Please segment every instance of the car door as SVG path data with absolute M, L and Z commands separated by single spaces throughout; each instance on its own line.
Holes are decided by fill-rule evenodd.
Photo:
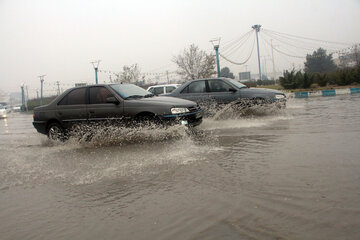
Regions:
M 159 95 L 164 94 L 164 87 L 162 86 L 160 87 L 155 87 L 153 88 L 153 92 L 152 93 L 156 95 Z
M 180 92 L 179 97 L 199 103 L 205 102 L 209 100 L 209 95 L 207 91 L 206 82 L 205 80 L 199 80 L 197 81 L 193 81 Z
M 165 93 L 170 93 L 177 88 L 174 86 L 166 86 L 165 89 L 166 90 Z
M 87 97 L 86 91 L 86 87 L 82 88 L 78 88 L 71 91 L 67 94 L 58 102 L 55 114 L 57 119 L 60 120 L 63 125 L 63 127 L 68 128 L 77 123 L 87 122 L 87 114 L 86 95 Z
M 123 101 L 120 99 L 118 104 L 112 103 L 107 102 L 107 98 L 112 97 L 117 99 L 113 93 L 108 89 L 104 86 L 95 86 L 93 87 L 89 87 L 89 104 L 87 105 L 88 117 L 89 121 L 93 122 L 118 121 L 123 118 Z
M 213 99 L 218 103 L 229 103 L 234 101 L 239 97 L 237 96 L 235 88 L 228 84 L 224 81 L 220 79 L 210 79 L 209 81 L 208 79 L 209 93 L 209 98 Z

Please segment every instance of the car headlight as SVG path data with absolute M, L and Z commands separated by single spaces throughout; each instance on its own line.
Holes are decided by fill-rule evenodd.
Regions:
M 177 114 L 186 113 L 190 111 L 186 108 L 171 108 L 171 113 L 173 114 Z
M 281 99 L 285 98 L 285 96 L 280 94 L 278 94 L 276 95 L 275 96 L 276 99 Z

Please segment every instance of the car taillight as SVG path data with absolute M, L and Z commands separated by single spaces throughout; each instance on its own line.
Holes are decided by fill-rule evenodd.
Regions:
M 35 113 L 33 113 L 33 120 L 35 120 Z

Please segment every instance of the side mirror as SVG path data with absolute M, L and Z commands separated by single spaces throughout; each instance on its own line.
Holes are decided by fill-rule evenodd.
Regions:
M 236 89 L 232 88 L 230 88 L 229 91 L 233 93 L 237 91 Z
M 119 102 L 116 98 L 112 96 L 113 97 L 110 97 L 106 98 L 106 102 L 108 103 L 112 103 L 117 105 L 118 103 L 119 105 Z

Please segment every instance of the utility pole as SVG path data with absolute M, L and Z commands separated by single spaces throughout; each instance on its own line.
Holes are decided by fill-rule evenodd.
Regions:
M 95 72 L 95 76 L 96 84 L 98 84 L 98 67 L 101 60 L 95 60 L 97 61 L 89 62 L 93 65 Z
M 28 87 L 27 85 L 26 87 L 26 101 L 28 101 L 29 100 Z
M 275 65 L 274 57 L 273 46 L 272 42 L 273 40 L 273 39 L 271 39 L 271 44 L 272 54 L 272 58 L 273 72 L 273 80 L 277 79 L 276 78 Z
M 263 58 L 263 68 L 262 72 L 264 73 L 266 77 L 268 77 L 267 66 L 267 61 L 270 60 L 270 56 L 269 55 L 261 57 Z
M 256 30 L 257 47 L 258 57 L 259 73 L 259 77 L 260 81 L 262 79 L 261 75 L 261 71 L 260 56 L 259 47 L 258 32 L 260 31 L 261 25 L 260 25 L 256 24 L 258 25 L 253 25 L 252 28 Z
M 44 77 L 47 75 L 45 75 L 37 76 L 40 78 L 41 86 L 41 90 L 40 95 L 41 93 L 40 101 L 40 105 L 42 105 L 43 101 L 43 87 Z
M 59 97 L 60 93 L 60 85 L 59 81 L 55 82 L 57 83 L 57 94 Z
M 25 111 L 25 101 L 24 86 L 24 82 L 21 86 L 22 101 L 22 106 L 24 109 Z
M 169 85 L 169 75 L 168 71 L 166 71 L 167 78 L 167 82 Z
M 213 45 L 216 53 L 217 69 L 217 77 L 220 77 L 220 70 L 219 55 L 219 47 L 221 38 L 217 38 L 217 39 L 210 40 L 210 41 Z

